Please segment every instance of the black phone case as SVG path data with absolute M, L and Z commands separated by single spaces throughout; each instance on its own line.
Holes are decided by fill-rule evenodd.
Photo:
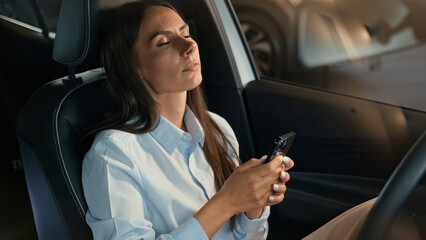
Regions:
M 272 159 L 279 153 L 280 153 L 284 156 L 287 154 L 293 142 L 296 135 L 297 134 L 293 132 L 289 132 L 276 138 L 271 148 L 265 161 L 266 164 L 268 162 Z

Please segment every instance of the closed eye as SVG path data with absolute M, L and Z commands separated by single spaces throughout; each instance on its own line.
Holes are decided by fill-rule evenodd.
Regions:
M 166 41 L 168 42 L 162 42 L 157 44 L 157 46 L 162 47 L 160 46 L 164 46 L 171 43 L 171 41 Z M 192 38 L 192 37 L 189 33 L 189 35 L 182 36 L 185 38 Z
M 157 46 L 164 46 L 172 42 L 170 41 L 166 41 L 168 42 L 158 43 Z

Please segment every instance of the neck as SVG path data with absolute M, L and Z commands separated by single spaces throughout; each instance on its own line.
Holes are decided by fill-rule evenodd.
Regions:
M 159 109 L 161 115 L 177 127 L 185 131 L 187 130 L 184 125 L 183 118 L 185 110 L 187 94 L 185 90 L 184 92 L 168 94 L 158 95 L 154 97 L 158 105 Z

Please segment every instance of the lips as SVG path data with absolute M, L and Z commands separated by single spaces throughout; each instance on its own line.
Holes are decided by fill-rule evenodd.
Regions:
M 201 64 L 197 61 L 193 61 L 195 62 L 192 62 L 188 65 L 187 66 L 183 71 L 184 72 L 194 71 L 199 69 L 200 65 Z

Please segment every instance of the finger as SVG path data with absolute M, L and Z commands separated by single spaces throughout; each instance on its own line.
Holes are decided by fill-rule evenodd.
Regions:
M 282 183 L 281 184 L 275 183 L 276 184 L 272 184 L 272 190 L 274 191 L 274 195 L 277 195 L 282 194 L 286 192 L 286 185 Z
M 280 176 L 281 170 L 282 172 L 281 168 L 278 168 L 276 172 L 276 173 L 271 174 L 262 178 L 258 180 L 258 186 L 262 186 L 260 187 L 262 188 L 269 191 L 274 188 L 274 184 L 276 184 L 281 185 L 285 183 L 281 180 Z
M 263 177 L 276 173 L 278 170 L 276 169 L 282 169 L 281 163 L 282 163 L 280 156 L 277 155 L 276 157 L 269 162 L 267 163 L 257 167 L 256 169 L 258 172 L 258 176 Z
M 269 196 L 267 203 L 266 201 L 266 206 L 270 206 L 275 205 L 283 201 L 284 199 L 284 194 L 279 194 L 281 195 L 273 195 Z
M 284 183 L 288 182 L 290 179 L 290 175 L 289 173 L 285 171 L 281 171 L 280 176 L 281 181 Z
M 288 156 L 284 156 L 283 158 L 283 162 L 285 166 L 285 170 L 287 170 L 291 169 L 294 165 L 294 161 L 290 158 Z
M 275 193 L 269 189 L 270 190 L 265 191 L 262 198 L 258 200 L 257 207 L 261 206 L 265 206 L 267 204 L 270 197 L 271 196 Z
M 239 169 L 240 171 L 243 170 L 244 170 L 256 167 L 262 164 L 262 163 L 259 159 L 253 158 L 249 160 L 248 161 L 241 165 L 236 169 Z
M 260 184 L 266 187 L 269 187 L 271 184 L 276 183 L 285 183 L 283 180 L 289 181 L 287 179 L 288 172 L 283 171 L 281 165 L 274 170 L 274 171 L 269 174 L 265 176 L 264 176 L 258 180 Z

